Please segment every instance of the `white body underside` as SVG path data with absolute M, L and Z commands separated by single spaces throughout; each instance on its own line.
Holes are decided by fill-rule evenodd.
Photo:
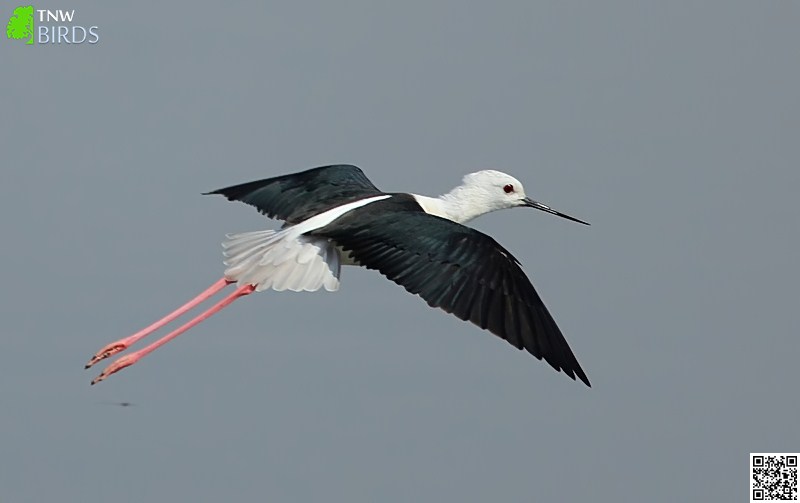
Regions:
M 347 257 L 343 259 L 334 242 L 324 238 L 304 234 L 325 226 L 351 210 L 391 196 L 381 195 L 346 204 L 317 215 L 298 224 L 277 231 L 267 230 L 227 235 L 223 245 L 226 266 L 225 277 L 241 286 L 253 285 L 257 291 L 272 289 L 278 291 L 288 290 L 297 291 L 316 291 L 324 287 L 327 291 L 338 291 L 341 265 L 355 264 Z

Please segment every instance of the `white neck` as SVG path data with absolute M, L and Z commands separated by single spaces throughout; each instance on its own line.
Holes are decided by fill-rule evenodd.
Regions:
M 421 195 L 412 194 L 426 213 L 441 217 L 462 224 L 467 222 L 484 214 L 499 208 L 491 208 L 483 207 L 475 203 L 475 198 L 471 196 L 469 188 L 462 185 L 453 189 L 448 193 L 435 198 Z

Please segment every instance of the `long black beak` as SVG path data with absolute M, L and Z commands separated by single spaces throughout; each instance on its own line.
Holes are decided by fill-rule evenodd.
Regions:
M 554 215 L 579 223 L 586 225 L 590 225 L 589 223 L 557 211 L 544 204 L 527 197 L 523 201 L 523 206 L 529 207 L 541 210 Z

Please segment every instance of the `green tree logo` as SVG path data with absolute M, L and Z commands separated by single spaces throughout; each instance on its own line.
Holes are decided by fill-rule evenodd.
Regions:
M 14 9 L 13 13 L 8 22 L 6 31 L 8 39 L 15 39 L 19 40 L 28 38 L 26 45 L 30 45 L 34 44 L 34 7 L 31 5 L 27 6 L 20 6 Z

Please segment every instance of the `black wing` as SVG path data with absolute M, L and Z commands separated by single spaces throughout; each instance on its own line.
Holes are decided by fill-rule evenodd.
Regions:
M 205 193 L 223 195 L 229 200 L 241 201 L 255 207 L 262 213 L 272 218 L 283 220 L 290 224 L 295 224 L 317 214 L 345 203 L 372 196 L 382 194 L 357 166 L 349 165 L 332 165 L 315 168 L 301 172 L 237 185 Z
M 312 232 L 332 239 L 346 251 L 351 251 L 353 258 L 369 269 L 375 269 L 413 294 L 418 294 L 432 307 L 437 307 L 463 320 L 467 320 L 501 337 L 519 349 L 525 349 L 539 359 L 544 358 L 555 370 L 562 370 L 574 380 L 576 376 L 588 386 L 592 386 L 549 312 L 515 258 L 492 238 L 478 231 L 451 221 L 420 212 L 397 212 L 357 211 L 344 215 L 329 225 Z

